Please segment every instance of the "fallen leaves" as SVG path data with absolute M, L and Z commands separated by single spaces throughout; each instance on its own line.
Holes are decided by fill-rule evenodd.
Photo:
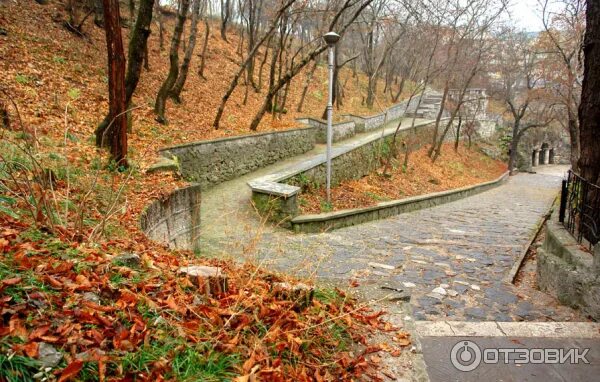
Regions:
M 58 380 L 58 382 L 65 382 L 70 380 L 76 376 L 77 376 L 83 367 L 83 361 L 79 360 L 74 360 L 76 361 L 71 362 L 62 372 Z
M 247 265 L 239 267 L 227 262 L 214 260 L 208 265 L 220 267 L 230 280 L 228 291 L 209 297 L 196 286 L 177 276 L 177 268 L 199 261 L 189 252 L 173 252 L 148 242 L 136 244 L 144 248 L 147 261 L 133 272 L 111 263 L 112 256 L 103 256 L 102 252 L 126 251 L 127 242 L 120 241 L 94 249 L 81 247 L 69 257 L 48 249 L 48 242 L 56 244 L 54 240 L 42 239 L 31 241 L 27 252 L 27 268 L 13 268 L 10 261 L 22 263 L 22 257 L 13 255 L 21 252 L 20 231 L 9 239 L 10 256 L 0 257 L 0 267 L 16 269 L 15 274 L 2 280 L 0 284 L 0 309 L 8 319 L 7 326 L 0 326 L 0 335 L 21 338 L 22 343 L 12 345 L 11 351 L 32 358 L 39 357 L 40 344 L 44 343 L 61 351 L 69 363 L 65 369 L 56 372 L 57 377 L 64 381 L 75 380 L 82 367 L 81 361 L 97 364 L 98 377 L 105 380 L 128 378 L 136 373 L 122 366 L 120 357 L 137 354 L 162 344 L 177 343 L 165 353 L 143 365 L 143 377 L 159 380 L 170 374 L 174 357 L 185 349 L 196 349 L 199 343 L 208 346 L 209 352 L 239 355 L 240 362 L 233 369 L 239 376 L 237 381 L 313 381 L 350 380 L 379 365 L 377 352 L 395 352 L 384 345 L 366 345 L 366 333 L 376 330 L 391 331 L 396 329 L 383 320 L 384 312 L 357 306 L 339 290 L 330 292 L 339 296 L 339 301 L 314 299 L 307 307 L 301 307 L 272 293 L 274 283 L 285 281 Z M 338 349 L 348 345 L 345 340 L 363 348 L 353 356 Z M 88 265 L 82 268 L 74 266 L 83 259 Z M 11 222 L 0 217 L 0 223 L 10 226 Z M 332 332 L 333 327 L 343 331 L 343 336 Z M 24 277 L 23 272 L 36 271 Z M 121 366 L 107 368 L 110 363 Z
M 413 196 L 454 189 L 477 184 L 496 179 L 506 171 L 506 165 L 499 161 L 493 160 L 475 148 L 470 149 L 461 143 L 458 154 L 454 150 L 453 144 L 448 143 L 443 145 L 441 156 L 436 163 L 431 163 L 431 159 L 427 156 L 428 147 L 424 147 L 412 153 L 408 168 L 405 172 L 401 166 L 391 170 L 391 177 L 380 175 L 383 171 L 383 167 L 358 180 L 347 180 L 331 190 L 332 205 L 334 210 L 357 208 L 375 205 L 381 201 L 401 199 Z M 304 201 L 301 207 L 302 213 L 322 213 L 322 204 L 325 199 L 325 188 L 319 188 L 302 194 L 301 197 Z

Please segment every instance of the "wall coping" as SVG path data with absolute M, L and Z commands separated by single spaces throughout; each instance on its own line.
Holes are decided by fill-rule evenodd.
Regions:
M 342 218 L 364 215 L 372 212 L 400 206 L 406 206 L 419 203 L 424 201 L 439 200 L 445 197 L 454 195 L 466 192 L 470 194 L 477 192 L 483 188 L 497 185 L 508 178 L 510 172 L 506 172 L 502 175 L 494 180 L 471 186 L 467 186 L 455 189 L 422 195 L 396 200 L 381 202 L 373 206 L 350 209 L 319 214 L 301 215 L 296 217 L 291 220 L 292 225 L 296 225 L 312 223 L 329 223 Z M 423 207 L 416 209 L 422 209 Z
M 226 137 L 218 138 L 207 140 L 197 141 L 186 143 L 165 147 L 158 150 L 161 153 L 167 152 L 174 149 L 178 149 L 191 147 L 199 145 L 209 144 L 221 142 L 232 141 L 249 138 L 257 137 L 274 134 L 282 134 L 314 129 L 313 127 L 301 127 L 299 128 L 290 129 L 282 130 L 278 130 L 255 133 Z
M 252 192 L 264 193 L 265 194 L 274 195 L 286 198 L 293 196 L 300 192 L 300 187 L 290 185 L 282 183 L 271 182 L 267 181 L 249 181 L 248 184 L 252 190 Z
M 562 258 L 568 257 L 568 262 L 573 264 L 578 267 L 592 269 L 593 265 L 593 255 L 582 250 L 580 245 L 558 219 L 557 213 L 554 218 L 548 220 L 546 227 L 547 231 L 547 236 L 546 241 L 555 245 L 556 249 L 560 249 L 560 253 L 558 253 L 554 250 L 549 251 L 555 255 Z M 547 243 L 545 243 L 547 248 Z
M 383 116 L 387 116 L 389 109 L 391 109 L 395 107 L 401 106 L 401 104 L 399 104 L 395 106 L 392 106 L 385 111 L 380 113 L 367 116 L 362 116 L 350 113 L 339 115 L 342 117 L 346 117 L 359 118 L 363 120 L 366 120 Z
M 303 123 L 302 120 L 308 120 L 317 122 L 324 125 L 327 125 L 327 120 L 311 117 L 299 117 L 294 119 L 298 122 Z M 351 121 L 346 120 L 344 121 L 333 122 L 331 126 L 336 126 L 345 124 L 354 123 L 355 122 Z

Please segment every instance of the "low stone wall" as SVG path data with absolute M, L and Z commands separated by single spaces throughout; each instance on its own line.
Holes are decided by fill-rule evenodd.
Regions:
M 332 187 L 347 179 L 359 179 L 381 166 L 381 156 L 390 149 L 391 144 L 395 130 L 389 129 L 382 135 L 368 135 L 356 141 L 346 145 L 342 144 L 334 149 L 332 161 Z M 253 189 L 253 194 L 258 193 L 265 194 L 265 190 L 254 190 L 254 185 L 268 183 L 273 185 L 284 184 L 304 188 L 309 185 L 313 187 L 323 187 L 326 182 L 326 159 L 324 154 L 305 163 L 254 179 L 247 184 Z M 435 126 L 435 122 L 426 122 L 415 125 L 414 128 L 406 127 L 398 132 L 396 139 L 397 146 L 400 152 L 404 151 L 403 143 L 407 141 L 412 152 L 428 142 Z M 290 221 L 296 217 L 298 206 L 291 206 L 289 203 L 297 203 L 297 198 L 293 198 L 285 207 L 285 211 L 291 212 L 284 216 L 277 216 L 283 221 Z
M 327 213 L 312 215 L 304 215 L 298 216 L 291 220 L 292 229 L 297 232 L 313 233 L 326 231 L 350 226 L 366 222 L 385 218 L 396 215 L 421 209 L 428 208 L 457 200 L 483 192 L 499 185 L 508 178 L 508 172 L 496 180 L 472 186 L 441 192 L 392 201 L 379 203 L 375 206 L 345 210 Z
M 598 245 L 594 256 L 581 250 L 577 242 L 555 217 L 547 222 L 546 236 L 543 246 L 537 251 L 537 270 L 538 284 L 541 289 L 553 295 L 563 304 L 579 309 L 586 315 L 596 320 L 600 320 L 600 249 Z
M 146 235 L 150 239 L 167 245 L 172 248 L 195 250 L 198 249 L 198 244 L 200 229 L 200 219 L 201 189 L 200 185 L 192 185 L 188 187 L 176 190 L 164 200 L 157 200 L 150 204 L 140 217 L 140 224 L 141 228 Z
M 400 103 L 390 107 L 387 111 L 387 117 L 388 121 L 397 119 L 403 117 L 406 109 L 407 107 L 407 101 Z
M 356 125 L 353 121 L 346 121 L 332 124 L 332 130 L 333 134 L 332 139 L 334 143 L 354 136 L 356 133 L 355 129 Z M 325 121 L 308 117 L 295 119 L 299 122 L 315 128 L 315 138 L 317 143 L 325 144 L 327 139 L 327 122 Z
M 339 155 L 334 155 L 332 162 L 332 187 L 345 180 L 352 179 L 359 179 L 369 174 L 382 165 L 380 159 L 383 152 L 389 149 L 392 140 L 393 132 L 390 130 L 383 139 L 379 138 L 361 145 L 353 148 Z M 424 144 L 429 142 L 429 138 L 433 132 L 434 122 L 422 125 L 418 125 L 415 129 L 404 129 L 399 132 L 396 139 L 398 149 L 403 153 L 402 143 L 410 136 L 411 146 L 411 151 L 417 150 Z M 302 187 L 306 182 L 318 187 L 326 184 L 326 163 L 322 162 L 308 169 L 297 174 L 293 177 L 287 178 L 280 180 L 286 183 Z
M 197 142 L 170 147 L 160 150 L 161 155 L 168 158 L 177 157 L 182 175 L 187 179 L 199 184 L 203 189 L 243 175 L 286 158 L 304 153 L 314 148 L 315 142 L 315 128 L 302 128 L 297 129 L 248 135 Z
M 343 117 L 350 120 L 355 122 L 356 126 L 356 132 L 360 133 L 380 128 L 385 124 L 386 120 L 386 113 L 381 113 L 372 116 L 364 117 L 351 114 L 347 114 L 342 116 Z

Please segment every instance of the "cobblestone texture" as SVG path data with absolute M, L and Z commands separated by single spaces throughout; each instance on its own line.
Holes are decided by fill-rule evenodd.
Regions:
M 411 303 L 415 320 L 515 321 L 565 321 L 582 319 L 575 311 L 555 304 L 552 298 L 532 288 L 518 288 L 503 280 L 537 229 L 537 225 L 556 197 L 565 167 L 553 166 L 540 169 L 538 174 L 519 174 L 500 187 L 459 201 L 378 221 L 338 230 L 331 233 L 293 235 L 289 232 L 261 225 L 250 211 L 238 211 L 228 219 L 245 223 L 244 229 L 237 229 L 235 237 L 221 233 L 220 238 L 206 238 L 206 243 L 226 248 L 225 252 L 235 257 L 245 256 L 261 261 L 263 266 L 302 276 L 311 276 L 343 286 L 358 285 L 354 290 L 368 298 L 383 301 L 400 301 L 406 292 L 412 296 Z

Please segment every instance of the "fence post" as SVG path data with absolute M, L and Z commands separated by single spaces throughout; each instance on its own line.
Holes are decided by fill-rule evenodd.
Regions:
M 559 218 L 559 222 L 564 223 L 565 216 L 566 212 L 566 208 L 568 189 L 568 184 L 567 180 L 563 179 L 562 181 L 562 185 L 560 203 Z

